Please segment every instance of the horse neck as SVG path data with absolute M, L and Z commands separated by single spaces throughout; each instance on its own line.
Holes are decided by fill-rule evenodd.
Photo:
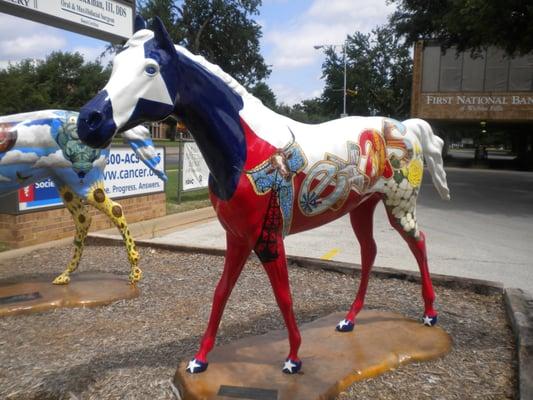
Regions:
M 221 79 L 183 55 L 180 54 L 178 98 L 175 108 L 175 113 L 185 124 L 194 138 L 210 170 L 210 187 L 214 194 L 223 200 L 229 200 L 236 189 L 246 158 L 246 143 L 243 129 L 241 123 L 239 113 L 243 106 L 242 97 L 236 93 Z

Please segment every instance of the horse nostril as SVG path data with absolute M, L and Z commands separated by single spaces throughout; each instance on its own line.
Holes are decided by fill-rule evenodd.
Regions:
M 90 129 L 92 130 L 96 130 L 101 125 L 102 121 L 102 113 L 101 113 L 97 111 L 92 111 L 89 115 L 87 119 L 87 123 Z

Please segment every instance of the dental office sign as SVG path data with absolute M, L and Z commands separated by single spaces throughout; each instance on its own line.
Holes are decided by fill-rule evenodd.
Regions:
M 107 165 L 104 171 L 104 187 L 107 194 L 112 198 L 117 198 L 154 193 L 163 192 L 165 188 L 164 182 L 157 177 L 143 162 L 138 159 L 134 152 L 130 149 L 113 148 L 108 156 Z M 18 193 L 19 211 L 26 211 L 62 205 L 62 202 L 58 192 L 52 180 L 48 179 L 19 189 Z M 164 163 L 164 148 L 156 147 L 156 152 L 160 155 L 163 164 Z M 160 166 L 164 169 L 164 164 Z
M 73 31 L 113 42 L 120 42 L 131 37 L 133 30 L 133 24 L 135 1 L 131 0 L 118 1 L 114 0 L 0 0 L 0 11 L 56 27 Z

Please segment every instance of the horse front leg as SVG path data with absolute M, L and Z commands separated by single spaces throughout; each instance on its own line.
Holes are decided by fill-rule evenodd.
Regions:
M 270 250 L 275 249 L 274 252 L 267 250 L 265 252 L 265 247 L 257 245 L 255 251 L 261 261 L 270 281 L 278 305 L 281 311 L 288 331 L 290 348 L 289 352 L 282 369 L 283 373 L 294 374 L 300 371 L 302 363 L 298 356 L 298 352 L 301 342 L 301 336 L 296 321 L 294 313 L 288 274 L 286 257 L 283 240 L 281 232 L 276 235 L 274 243 L 270 243 Z
M 129 280 L 132 285 L 134 285 L 142 278 L 142 271 L 138 266 L 139 254 L 136 248 L 133 238 L 130 233 L 123 211 L 122 206 L 107 196 L 105 192 L 103 182 L 97 182 L 89 191 L 87 198 L 88 202 L 97 209 L 105 214 L 113 223 L 121 233 L 127 252 L 131 268 L 130 269 Z
M 70 281 L 70 274 L 75 271 L 79 264 L 83 251 L 85 238 L 86 238 L 91 222 L 91 218 L 84 205 L 81 198 L 74 193 L 69 187 L 57 184 L 62 200 L 73 219 L 76 229 L 76 234 L 73 242 L 74 244 L 74 253 L 70 262 L 65 270 L 53 280 L 53 284 L 60 285 L 67 285 Z
M 340 332 L 349 332 L 353 330 L 355 323 L 355 318 L 363 307 L 368 285 L 370 271 L 374 263 L 377 252 L 376 244 L 373 237 L 373 217 L 375 208 L 381 197 L 379 195 L 375 195 L 364 202 L 355 209 L 350 212 L 350 221 L 360 246 L 361 258 L 361 274 L 358 292 L 350 309 L 345 318 L 337 324 L 336 330 Z
M 230 233 L 226 233 L 227 247 L 223 272 L 215 290 L 213 299 L 211 312 L 207 328 L 201 341 L 200 348 L 193 359 L 188 364 L 186 370 L 190 373 L 200 373 L 206 370 L 208 366 L 207 356 L 214 346 L 217 332 L 226 303 L 251 251 L 251 246 L 240 239 L 233 237 Z

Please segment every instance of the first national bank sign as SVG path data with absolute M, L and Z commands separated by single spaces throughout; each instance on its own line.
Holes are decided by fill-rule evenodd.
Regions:
M 124 0 L 120 1 L 112 0 L 0 0 L 0 11 L 45 24 L 91 36 L 104 40 L 119 43 L 131 37 L 133 29 L 133 24 L 135 0 Z

